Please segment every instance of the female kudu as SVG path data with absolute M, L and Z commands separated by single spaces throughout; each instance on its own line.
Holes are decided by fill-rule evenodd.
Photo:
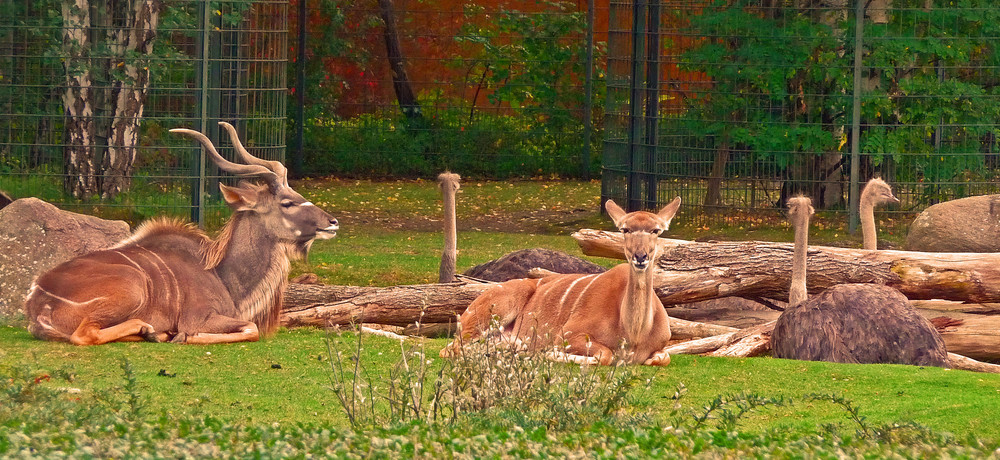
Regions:
M 535 348 L 551 347 L 557 349 L 555 358 L 568 361 L 610 364 L 617 350 L 622 350 L 628 362 L 662 366 L 670 363 L 670 355 L 663 351 L 671 335 L 668 315 L 653 290 L 653 265 L 660 254 L 658 235 L 668 228 L 680 205 L 679 197 L 656 213 L 641 211 L 627 213 L 611 200 L 606 202 L 606 210 L 624 236 L 626 262 L 600 274 L 557 274 L 538 279 L 521 279 L 508 281 L 483 292 L 460 317 L 460 335 L 440 353 L 445 358 L 461 352 L 462 345 L 485 334 L 495 317 L 502 331 L 502 340 Z

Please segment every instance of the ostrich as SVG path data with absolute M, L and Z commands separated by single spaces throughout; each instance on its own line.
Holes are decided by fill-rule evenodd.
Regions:
M 796 197 L 788 201 L 789 215 L 795 230 L 795 244 L 789 305 L 776 322 L 772 337 L 773 356 L 778 358 L 849 363 L 891 363 L 948 367 L 949 361 L 943 340 L 930 322 L 918 314 L 909 306 L 906 297 L 891 287 L 869 284 L 847 284 L 835 286 L 810 299 L 806 299 L 806 259 L 808 222 L 812 213 L 811 200 L 805 197 Z
M 873 178 L 866 185 L 860 196 L 859 212 L 860 214 L 863 237 L 863 248 L 867 250 L 877 250 L 877 244 L 876 227 L 874 217 L 874 208 L 880 204 L 897 203 L 901 202 L 893 194 L 891 188 L 886 182 L 879 178 Z
M 444 247 L 439 272 L 439 282 L 443 283 L 455 281 L 457 250 L 456 205 L 456 194 L 460 186 L 460 175 L 445 171 L 438 176 L 437 180 L 443 196 L 444 220 Z
M 604 267 L 575 256 L 560 251 L 543 248 L 530 248 L 511 252 L 501 257 L 470 268 L 465 272 L 466 276 L 479 279 L 498 282 L 531 277 L 530 269 L 539 268 L 552 272 L 568 274 L 572 273 L 587 274 L 598 274 L 607 271 Z

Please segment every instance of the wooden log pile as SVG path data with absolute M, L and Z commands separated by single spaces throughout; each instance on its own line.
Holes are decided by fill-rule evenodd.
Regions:
M 939 328 L 949 350 L 972 358 L 992 360 L 1000 359 L 1000 321 L 994 314 L 1000 310 L 1000 295 L 1000 254 L 930 253 L 885 250 L 877 251 L 810 245 L 808 255 L 808 289 L 812 295 L 834 285 L 849 283 L 877 283 L 894 287 L 912 300 L 926 318 L 938 318 Z M 696 242 L 661 238 L 664 251 L 655 268 L 656 293 L 669 310 L 691 302 L 733 296 L 755 299 L 787 299 L 793 248 L 791 243 L 757 242 Z M 451 323 L 490 283 L 462 279 L 453 283 L 400 286 L 381 288 L 290 284 L 285 295 L 282 323 L 290 327 L 308 325 L 320 326 L 366 322 L 403 326 L 415 323 Z M 768 323 L 779 313 L 755 312 L 761 320 L 752 328 L 737 329 L 726 326 L 723 313 L 721 324 L 686 321 L 672 313 L 675 339 L 699 339 L 675 345 L 671 353 L 709 353 L 721 356 L 751 356 L 767 352 L 765 343 L 769 342 Z M 583 229 L 573 235 L 585 254 L 622 259 L 621 233 Z

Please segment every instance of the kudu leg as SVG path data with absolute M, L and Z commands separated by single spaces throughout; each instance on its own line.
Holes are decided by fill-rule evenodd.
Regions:
M 555 353 L 562 353 L 568 361 L 565 362 L 575 362 L 580 363 L 581 359 L 591 358 L 601 365 L 610 365 L 614 357 L 614 352 L 608 347 L 599 343 L 593 342 L 587 334 L 577 334 L 568 338 L 566 347 L 561 351 Z
M 191 333 L 182 333 L 175 337 L 175 342 L 180 342 L 188 344 L 210 344 L 244 342 L 254 342 L 260 339 L 259 329 L 255 323 L 219 315 L 212 315 L 204 323 L 199 326 L 200 331 Z
M 657 352 L 643 363 L 644 365 L 663 366 L 668 366 L 671 360 L 669 353 L 668 353 L 665 348 Z
M 84 320 L 70 337 L 70 342 L 76 345 L 98 345 L 118 341 L 161 341 L 166 338 L 166 334 L 155 332 L 153 326 L 139 319 L 131 319 L 102 329 L 99 324 L 91 320 Z

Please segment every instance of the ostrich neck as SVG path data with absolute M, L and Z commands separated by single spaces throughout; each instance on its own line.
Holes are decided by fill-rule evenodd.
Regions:
M 445 251 L 453 253 L 456 249 L 457 244 L 456 213 L 455 191 L 450 190 L 445 192 L 443 197 L 445 214 L 444 221 Z
M 807 299 L 806 265 L 807 259 L 808 237 L 808 217 L 795 222 L 793 259 L 789 297 L 789 306 L 793 306 Z
M 655 297 L 653 290 L 653 271 L 652 266 L 639 273 L 630 267 L 626 289 L 620 310 L 620 317 L 629 343 L 633 345 L 644 342 L 644 338 L 652 328 L 656 305 L 654 301 Z
M 441 264 L 439 272 L 439 282 L 445 282 L 454 281 L 455 277 L 457 250 L 456 205 L 455 190 L 447 184 L 443 187 L 444 225 L 444 247 Z
M 870 200 L 864 199 L 861 202 L 859 209 L 861 223 L 863 236 L 863 249 L 873 250 L 877 249 L 877 240 L 874 216 L 874 205 Z

